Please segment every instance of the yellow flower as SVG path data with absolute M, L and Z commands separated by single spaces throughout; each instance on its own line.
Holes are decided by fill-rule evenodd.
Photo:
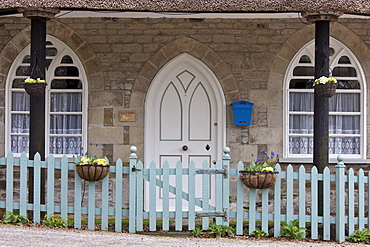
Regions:
M 97 159 L 96 162 L 98 165 L 107 166 L 106 160 L 104 159 Z
M 264 168 L 260 171 L 269 172 L 274 172 L 274 168 L 272 167 L 266 167 Z

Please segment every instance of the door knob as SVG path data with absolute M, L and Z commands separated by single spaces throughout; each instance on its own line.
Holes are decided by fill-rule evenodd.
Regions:
M 182 148 L 182 150 L 187 151 L 188 150 L 188 146 L 186 145 L 185 144 Z

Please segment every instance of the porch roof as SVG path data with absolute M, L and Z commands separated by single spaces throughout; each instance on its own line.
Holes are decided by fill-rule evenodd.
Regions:
M 15 10 L 18 8 L 49 8 L 70 9 L 93 10 L 137 11 L 166 12 L 258 12 L 297 12 L 308 11 L 312 12 L 329 11 L 337 11 L 345 13 L 370 15 L 370 0 L 276 0 L 187 0 L 2 0 L 0 3 L 0 9 L 5 10 Z

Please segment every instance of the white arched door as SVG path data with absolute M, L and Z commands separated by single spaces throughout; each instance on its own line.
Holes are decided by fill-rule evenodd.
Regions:
M 223 94 L 219 83 L 214 75 L 206 65 L 197 59 L 185 53 L 173 59 L 161 69 L 153 81 L 147 94 L 145 113 L 145 165 L 147 168 L 152 160 L 160 167 L 166 159 L 173 169 L 179 159 L 182 163 L 183 167 L 187 167 L 189 162 L 193 160 L 199 168 L 205 159 L 213 166 L 212 162 L 222 158 L 222 150 L 224 145 L 225 125 L 225 103 Z M 196 181 L 198 194 L 197 197 L 201 198 L 201 181 Z M 158 200 L 157 208 L 161 208 L 161 193 L 159 188 L 157 192 Z M 214 193 L 210 191 L 211 196 L 210 201 L 214 205 Z M 175 181 L 170 181 L 171 185 L 175 186 Z M 183 187 L 186 192 L 187 184 L 185 183 Z M 186 207 L 186 201 L 182 204 Z

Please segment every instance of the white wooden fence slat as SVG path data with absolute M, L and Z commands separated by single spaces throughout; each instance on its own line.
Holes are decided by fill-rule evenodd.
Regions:
M 13 203 L 14 195 L 13 197 L 14 186 L 13 182 L 14 178 L 14 159 L 13 154 L 10 150 L 7 155 L 6 164 L 6 211 L 8 211 L 12 212 L 13 210 Z
M 108 204 L 109 186 L 109 174 L 101 181 L 102 185 L 102 198 L 101 203 L 102 207 L 101 224 L 101 230 L 103 230 L 107 231 L 108 229 L 108 212 L 109 208 Z M 116 165 L 120 166 L 122 165 L 122 161 L 119 159 L 116 164 Z
M 75 197 L 74 202 L 74 227 L 78 229 L 81 229 L 82 202 L 82 180 L 78 174 L 76 170 L 74 173 L 75 182 L 75 186 L 74 197 Z
M 209 188 L 208 190 L 209 184 L 209 175 L 207 174 L 202 174 L 202 197 L 203 203 L 202 212 L 206 213 L 209 212 Z M 202 229 L 204 230 L 208 230 L 209 228 L 209 217 L 203 217 L 202 220 Z M 204 161 L 202 165 L 203 170 L 204 169 L 207 169 L 209 166 L 208 162 Z
M 249 189 L 249 236 L 256 228 L 256 213 L 255 215 L 256 207 L 256 189 Z
M 265 231 L 267 234 L 268 230 L 268 193 L 269 189 L 262 189 L 262 212 L 261 217 L 262 223 L 261 230 Z
M 318 206 L 317 208 L 318 202 L 318 171 L 315 165 L 311 170 L 311 238 L 314 239 L 318 239 Z
M 278 172 L 277 179 L 276 183 L 274 187 L 274 214 L 273 218 L 274 222 L 274 237 L 276 237 L 280 236 L 281 208 L 281 180 L 282 176 L 281 167 L 278 163 L 275 167 L 275 171 Z
M 237 182 L 236 186 L 237 191 L 236 198 L 237 199 L 236 206 L 236 235 L 243 235 L 244 230 L 243 227 L 244 212 L 243 208 L 244 200 L 244 186 L 241 180 L 240 179 L 239 171 L 243 170 L 244 169 L 244 165 L 241 161 L 238 163 L 237 174 Z
M 21 154 L 20 161 L 20 209 L 19 214 L 22 216 L 27 216 L 27 172 L 28 160 L 27 156 L 24 152 Z M 55 205 L 54 204 L 54 201 L 52 201 L 51 206 Z M 54 191 L 54 189 L 51 190 Z
M 193 160 L 192 160 L 189 165 L 188 185 L 188 192 L 189 196 L 188 207 L 189 214 L 188 219 L 188 230 L 194 230 L 195 228 L 195 215 L 196 217 L 195 210 L 195 185 L 196 187 L 195 180 L 195 164 Z
M 299 169 L 299 179 L 298 183 L 299 183 L 298 193 L 299 207 L 298 205 L 299 214 L 298 218 L 299 222 L 299 227 L 302 228 L 306 228 L 306 184 L 306 180 L 305 176 L 306 174 L 306 170 L 304 166 L 302 164 Z M 306 234 L 305 230 L 301 230 L 301 232 L 304 232 L 306 236 Z
M 129 233 L 135 233 L 137 229 L 136 228 L 136 218 L 138 214 L 139 216 L 139 212 L 136 212 L 136 198 L 138 198 L 137 194 L 136 194 L 139 190 L 136 185 L 137 185 L 136 177 L 137 175 L 136 171 L 133 169 L 136 169 L 137 158 L 136 151 L 137 151 L 136 147 L 131 147 L 130 150 L 131 151 L 130 158 L 129 157 L 130 161 L 129 178 L 130 176 L 129 184 L 130 182 L 129 189 Z
M 176 211 L 175 216 L 176 214 L 175 221 L 175 230 L 177 231 L 181 231 L 182 229 L 182 213 L 183 209 L 182 200 L 182 190 L 183 192 L 182 185 L 183 182 L 182 177 L 183 179 L 182 170 L 182 164 L 179 160 L 176 165 L 176 193 L 175 202 L 176 206 L 175 207 Z
M 355 180 L 354 171 L 351 167 L 348 171 L 348 191 L 347 189 L 348 199 L 349 205 L 350 205 L 350 202 L 354 203 L 354 192 L 355 194 L 354 188 Z M 348 207 L 348 234 L 351 235 L 354 233 L 355 227 L 355 208 L 350 206 Z
M 365 191 L 364 186 L 365 180 L 363 168 L 358 171 L 358 221 L 359 219 L 358 225 L 358 229 L 364 229 L 365 227 L 365 203 L 364 199 Z
M 88 184 L 88 229 L 91 230 L 95 230 L 95 191 L 95 182 L 91 181 L 89 181 Z
M 137 194 L 136 203 L 136 213 L 137 211 L 136 220 L 136 226 L 137 231 L 143 231 L 143 205 L 144 198 L 143 171 L 143 164 L 140 160 L 137 164 L 138 172 L 137 170 L 137 175 L 136 180 L 137 178 L 136 185 L 137 191 L 136 196 Z
M 323 213 L 323 228 L 324 226 L 323 233 L 323 239 L 326 240 L 330 240 L 330 197 L 331 199 L 330 190 L 330 171 L 328 167 L 325 167 L 324 171 L 323 172 L 323 208 L 324 206 Z
M 68 159 L 66 155 L 63 155 L 61 162 L 62 162 L 61 169 L 61 217 L 64 219 L 68 217 Z
M 33 212 L 33 221 L 36 223 L 40 223 L 41 221 L 41 172 L 41 157 L 39 153 L 36 153 L 34 157 L 34 183 Z
M 168 231 L 169 229 L 169 222 L 170 218 L 169 213 L 169 200 L 170 202 L 169 189 L 169 165 L 168 161 L 165 161 L 163 164 L 163 174 L 162 179 L 163 181 L 162 198 L 163 215 L 162 220 L 162 227 L 164 231 Z
M 120 158 L 116 163 L 116 186 L 115 190 L 116 192 L 115 219 L 115 231 L 117 232 L 121 232 L 122 230 L 122 203 L 123 193 L 122 188 L 123 190 L 122 176 L 122 172 L 123 166 L 122 161 Z
M 287 197 L 286 208 L 286 220 L 289 224 L 289 222 L 294 220 L 293 214 L 294 216 L 293 199 L 294 186 L 293 181 L 293 169 L 292 165 L 288 165 L 287 170 L 287 188 L 286 192 L 287 194 L 286 199 Z
M 156 164 L 153 162 L 150 163 L 149 182 L 150 202 L 149 223 L 149 230 L 152 231 L 156 231 L 156 195 L 157 197 L 156 190 Z
M 216 174 L 215 177 L 216 183 L 215 181 L 216 191 L 216 202 L 219 202 L 217 203 L 216 204 L 216 212 L 222 212 L 223 210 L 223 174 Z M 223 225 L 223 219 L 220 217 L 216 217 L 216 225 Z M 217 161 L 216 166 L 217 169 L 221 169 L 222 167 L 222 163 L 221 161 Z M 209 189 L 209 186 L 208 187 Z

